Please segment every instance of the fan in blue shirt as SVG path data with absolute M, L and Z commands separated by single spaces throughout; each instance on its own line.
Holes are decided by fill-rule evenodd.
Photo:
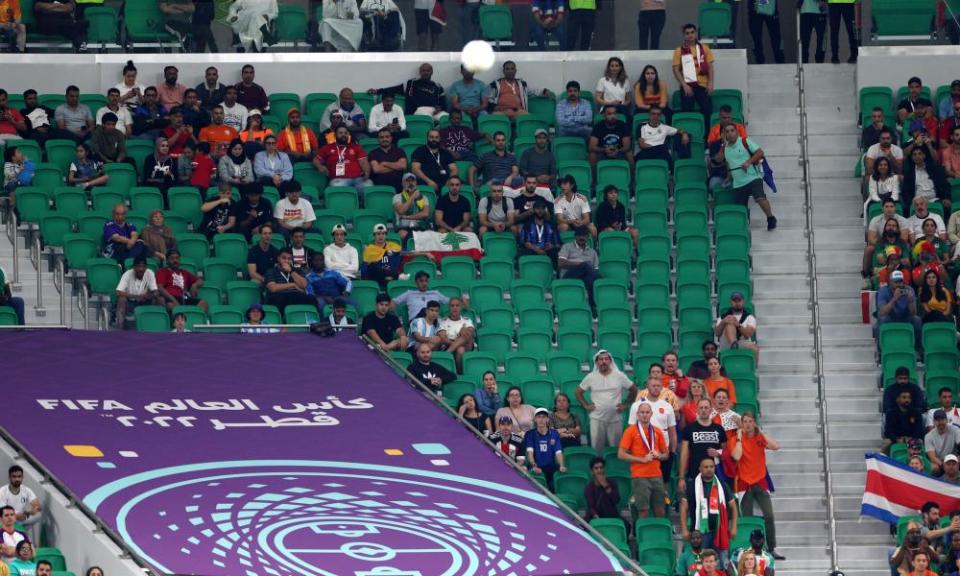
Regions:
M 527 461 L 531 463 L 533 472 L 543 474 L 549 489 L 554 492 L 554 476 L 557 471 L 563 473 L 567 470 L 564 464 L 561 439 L 558 431 L 549 427 L 549 411 L 544 408 L 537 408 L 534 413 L 535 428 L 527 432 L 524 439 L 525 448 L 527 455 Z

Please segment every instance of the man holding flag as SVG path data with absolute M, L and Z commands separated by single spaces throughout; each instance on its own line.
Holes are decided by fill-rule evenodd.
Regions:
M 715 475 L 716 467 L 713 457 L 705 457 L 699 463 L 699 473 L 693 482 L 687 484 L 680 503 L 681 532 L 685 541 L 690 539 L 688 524 L 684 519 L 689 516 L 690 524 L 703 534 L 703 546 L 717 551 L 721 568 L 725 569 L 729 563 L 730 542 L 735 539 L 738 513 L 737 508 L 737 501 L 733 491 Z

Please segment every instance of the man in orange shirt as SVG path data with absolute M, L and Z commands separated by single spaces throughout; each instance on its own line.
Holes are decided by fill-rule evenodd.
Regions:
M 732 115 L 732 109 L 728 104 L 724 104 L 719 108 L 718 117 L 718 123 L 711 127 L 707 136 L 707 145 L 720 141 L 723 129 L 727 125 L 733 123 L 737 128 L 738 134 L 740 138 L 747 138 L 748 134 L 744 125 L 733 121 Z
M 741 424 L 736 434 L 736 438 L 732 451 L 732 457 L 737 463 L 737 472 L 734 484 L 734 490 L 738 495 L 742 494 L 740 505 L 741 514 L 752 516 L 755 501 L 760 507 L 764 518 L 766 539 L 769 551 L 776 560 L 785 559 L 775 551 L 776 545 L 775 519 L 769 489 L 765 450 L 779 450 L 779 444 L 767 434 L 760 429 L 752 412 L 747 411 L 740 416 Z
M 633 493 L 638 516 L 642 518 L 647 517 L 652 502 L 654 517 L 665 517 L 665 499 L 666 495 L 661 470 L 661 461 L 666 460 L 669 455 L 663 432 L 651 423 L 652 409 L 648 402 L 638 405 L 637 412 L 638 420 L 636 424 L 628 427 L 622 435 L 618 452 L 619 459 L 629 462 Z
M 16 52 L 21 53 L 25 51 L 26 31 L 25 25 L 22 21 L 22 14 L 19 0 L 0 0 L 0 38 L 11 44 Z
M 287 153 L 292 163 L 303 162 L 311 162 L 319 149 L 318 139 L 313 130 L 302 125 L 301 120 L 301 112 L 296 108 L 291 108 L 288 112 L 288 124 L 277 137 L 278 143 L 278 150 Z
M 218 159 L 226 153 L 226 148 L 232 140 L 239 138 L 238 132 L 233 128 L 224 124 L 225 114 L 222 106 L 218 104 L 214 106 L 211 112 L 211 124 L 201 129 L 199 137 L 200 142 L 207 142 L 210 146 L 210 156 L 214 159 Z

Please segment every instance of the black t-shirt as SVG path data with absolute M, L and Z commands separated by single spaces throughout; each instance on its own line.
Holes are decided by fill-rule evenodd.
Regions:
M 418 378 L 422 384 L 434 390 L 440 389 L 432 384 L 431 379 L 438 376 L 444 385 L 456 379 L 456 375 L 437 363 L 433 362 L 426 364 L 421 363 L 419 360 L 413 360 L 408 367 L 409 372 Z
M 414 151 L 411 158 L 412 162 L 420 163 L 422 172 L 441 187 L 445 184 L 450 175 L 449 165 L 455 162 L 453 156 L 444 148 L 439 149 L 439 160 L 437 152 L 433 152 L 426 146 L 421 146 Z
M 435 210 L 443 211 L 443 220 L 449 227 L 455 227 L 463 223 L 463 215 L 471 212 L 470 202 L 464 196 L 459 196 L 457 200 L 453 201 L 448 194 L 444 194 L 437 200 Z
M 389 343 L 397 338 L 396 332 L 401 326 L 400 320 L 396 315 L 389 313 L 383 318 L 378 317 L 373 311 L 365 316 L 362 322 L 361 329 L 362 333 L 364 334 L 373 329 L 385 343 Z
M 288 273 L 282 272 L 279 266 L 273 266 L 264 276 L 264 284 L 265 286 L 271 283 L 283 284 L 292 283 L 294 271 Z M 287 288 L 279 293 L 288 292 L 299 292 L 298 288 Z
M 273 207 L 270 201 L 262 196 L 256 204 L 251 204 L 248 198 L 244 196 L 237 202 L 233 204 L 234 214 L 238 225 L 246 219 L 250 210 L 256 210 L 257 216 L 248 224 L 248 228 L 242 231 L 245 233 L 250 229 L 257 228 L 265 223 L 272 222 Z
M 898 132 L 884 125 L 878 129 L 871 124 L 862 129 L 861 146 L 863 149 L 867 149 L 874 144 L 878 144 L 881 130 L 886 129 L 890 130 L 893 144 L 898 144 Z
M 618 201 L 616 207 L 611 207 L 608 201 L 604 201 L 597 205 L 596 214 L 596 222 L 598 230 L 604 230 L 619 222 L 626 228 L 626 213 L 624 205 Z
M 614 146 L 618 148 L 622 146 L 622 138 L 631 136 L 629 128 L 625 122 L 618 120 L 612 126 L 608 126 L 605 122 L 601 122 L 594 126 L 591 136 L 597 138 L 601 147 L 610 147 Z
M 202 222 L 200 226 L 200 231 L 210 237 L 217 233 L 216 227 L 226 225 L 230 214 L 235 212 L 234 203 L 232 201 L 226 205 L 221 204 L 204 214 Z
M 696 482 L 688 482 L 686 488 L 684 496 L 688 504 L 689 517 L 691 521 L 691 527 L 696 521 Z M 727 484 L 717 477 L 716 480 L 722 487 L 726 501 L 721 504 L 725 506 L 736 497 Z M 717 525 L 719 518 L 719 514 L 710 514 L 708 518 L 709 531 L 713 532 L 717 529 Z M 704 481 L 703 496 L 709 499 L 708 491 L 711 487 Z
M 247 260 L 248 264 L 255 264 L 257 273 L 262 276 L 266 275 L 269 271 L 275 267 L 279 254 L 279 249 L 272 245 L 264 252 L 258 244 L 250 248 Z
M 368 159 L 371 162 L 395 162 L 406 157 L 403 151 L 396 147 L 392 147 L 386 151 L 379 147 L 369 152 Z M 371 171 L 371 180 L 377 185 L 388 185 L 393 187 L 398 190 L 402 187 L 402 176 L 404 172 L 395 170 L 390 173 L 384 174 L 378 174 Z
M 685 426 L 683 434 L 683 440 L 689 443 L 689 456 L 687 472 L 688 477 L 695 477 L 699 472 L 699 464 L 705 458 L 709 457 L 707 450 L 711 448 L 720 450 L 726 442 L 726 434 L 722 426 L 712 422 L 707 427 L 694 420 L 692 424 Z
M 920 97 L 916 99 L 918 100 L 912 101 L 907 97 L 898 104 L 897 110 L 905 110 L 909 113 L 914 112 L 919 107 L 933 107 L 931 101 L 924 97 Z
M 515 217 L 516 220 L 524 220 L 527 218 L 533 218 L 533 208 L 538 199 L 547 205 L 547 219 L 551 219 L 553 212 L 553 204 L 542 196 L 535 194 L 531 196 L 524 195 L 525 189 L 518 195 L 512 199 L 514 209 L 517 213 Z

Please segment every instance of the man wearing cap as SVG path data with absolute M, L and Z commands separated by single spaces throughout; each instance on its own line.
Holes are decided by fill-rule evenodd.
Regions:
M 406 122 L 403 110 L 399 107 L 395 105 L 395 95 L 391 92 L 386 92 L 381 97 L 381 102 L 373 106 L 370 113 L 368 128 L 371 135 L 375 135 L 382 129 L 386 129 L 390 131 L 396 139 L 408 138 L 409 134 L 406 129 Z
M 326 268 L 339 272 L 349 279 L 356 279 L 359 273 L 359 255 L 357 249 L 346 241 L 347 229 L 341 224 L 335 224 L 331 231 L 331 235 L 333 238 L 333 243 L 329 244 L 324 247 L 323 254 L 325 258 Z
M 490 189 L 489 195 L 481 199 L 478 204 L 479 233 L 482 237 L 486 232 L 509 232 L 513 226 L 515 216 L 514 203 L 506 198 L 504 194 L 504 184 L 498 180 L 492 180 L 489 185 Z
M 735 551 L 731 556 L 731 564 L 735 566 L 739 563 L 740 558 L 746 551 L 752 551 L 757 559 L 755 576 L 774 576 L 775 559 L 785 560 L 785 558 L 775 553 L 771 554 L 764 549 L 765 543 L 765 538 L 763 530 L 757 528 L 752 530 L 749 537 L 750 545 L 748 548 L 742 548 Z
M 166 266 L 157 271 L 156 280 L 159 296 L 168 310 L 172 311 L 176 306 L 185 305 L 198 305 L 205 313 L 208 308 L 206 301 L 198 297 L 198 290 L 203 284 L 203 280 L 180 267 L 181 256 L 179 251 L 174 248 L 167 252 L 165 261 Z
M 341 126 L 345 126 L 343 111 L 336 109 L 330 112 L 328 117 L 325 112 L 324 117 L 328 118 L 328 127 L 320 132 L 318 139 L 321 145 L 331 144 L 336 142 L 336 129 Z M 351 133 L 349 141 L 353 141 L 352 135 Z
M 948 454 L 943 461 L 943 474 L 939 479 L 954 485 L 960 485 L 960 461 L 957 456 L 953 454 Z
M 417 188 L 417 178 L 415 174 L 409 172 L 404 174 L 402 181 L 402 190 L 393 196 L 392 200 L 395 216 L 395 227 L 405 247 L 412 232 L 431 229 L 429 199 Z
M 520 173 L 526 178 L 534 176 L 538 185 L 550 188 L 554 187 L 557 171 L 557 165 L 555 157 L 549 146 L 548 132 L 540 127 L 535 132 L 534 146 L 526 149 L 521 156 L 519 162 Z
M 917 300 L 916 295 L 912 287 L 904 281 L 904 273 L 900 270 L 895 270 L 890 275 L 890 282 L 887 286 L 883 286 L 878 290 L 876 307 L 878 321 L 874 326 L 874 334 L 875 338 L 879 337 L 880 326 L 887 322 L 905 322 L 913 325 L 915 334 L 915 347 L 921 348 L 922 323 L 917 313 Z
M 522 463 L 525 459 L 524 440 L 524 436 L 513 432 L 513 419 L 509 416 L 502 416 L 497 423 L 497 431 L 491 434 L 488 438 L 496 447 L 500 452 L 507 456 L 510 460 Z
M 943 409 L 937 409 L 933 415 L 934 427 L 924 436 L 924 445 L 927 456 L 933 466 L 933 474 L 938 475 L 942 473 L 943 460 L 947 455 L 956 453 L 960 442 L 960 428 L 949 425 L 946 413 Z
M 519 236 L 520 246 L 519 255 L 545 255 L 550 257 L 556 267 L 561 244 L 559 236 L 549 218 L 547 203 L 538 197 L 534 202 L 533 211 L 534 217 L 526 222 L 520 229 Z
M 430 276 L 427 272 L 420 270 L 415 275 L 416 290 L 408 290 L 397 296 L 391 303 L 391 310 L 395 310 L 396 306 L 403 305 L 407 306 L 408 317 L 412 319 L 420 316 L 422 312 L 430 301 L 435 301 L 444 305 L 448 304 L 450 300 L 447 296 L 436 290 L 429 289 Z
M 626 375 L 616 366 L 610 353 L 606 350 L 599 350 L 593 357 L 595 368 L 585 376 L 576 390 L 577 401 L 590 415 L 590 438 L 594 449 L 600 455 L 606 447 L 618 446 L 622 433 L 621 413 L 631 405 L 637 394 L 637 388 Z M 591 401 L 587 402 L 585 392 L 591 392 Z M 628 392 L 626 399 L 621 402 L 621 396 L 624 391 Z
M 376 305 L 374 311 L 367 314 L 362 321 L 361 333 L 370 338 L 377 347 L 385 351 L 402 351 L 407 349 L 408 339 L 400 321 L 396 315 L 390 312 L 392 303 L 389 295 L 381 292 L 376 298 Z
M 302 124 L 302 117 L 299 108 L 290 108 L 287 114 L 288 124 L 277 136 L 277 149 L 288 154 L 292 163 L 303 162 L 311 162 L 320 146 L 315 132 Z
M 744 347 L 758 352 L 758 348 L 753 340 L 756 331 L 757 323 L 755 316 L 744 307 L 744 295 L 738 291 L 734 291 L 730 297 L 730 307 L 718 315 L 713 334 L 717 337 L 722 348 L 731 347 L 731 348 Z
M 524 442 L 527 460 L 533 473 L 542 473 L 550 490 L 554 492 L 554 476 L 557 471 L 564 473 L 568 470 L 565 466 L 561 440 L 560 436 L 556 429 L 550 428 L 550 414 L 546 408 L 540 407 L 534 411 L 534 428 L 526 432 Z
M 459 176 L 451 176 L 447 181 L 447 193 L 439 197 L 434 212 L 434 223 L 436 230 L 443 233 L 456 232 L 473 232 L 472 219 L 472 207 L 470 201 L 460 195 L 461 183 Z
M 630 471 L 632 488 L 637 514 L 641 518 L 647 517 L 652 503 L 654 517 L 665 517 L 664 505 L 666 494 L 662 477 L 661 463 L 669 457 L 669 449 L 663 431 L 651 422 L 653 411 L 652 405 L 648 403 L 640 403 L 637 409 L 636 421 L 625 429 L 619 443 L 618 458 L 630 463 Z
M 402 176 L 407 170 L 407 159 L 405 153 L 394 144 L 395 138 L 389 129 L 383 128 L 377 133 L 378 147 L 370 151 L 368 158 L 370 163 L 371 173 L 370 177 L 373 184 L 389 186 L 394 190 L 400 189 L 402 185 Z
M 279 192 L 284 195 L 274 207 L 273 216 L 279 226 L 279 230 L 285 237 L 289 237 L 294 228 L 302 228 L 308 232 L 318 232 L 312 229 L 316 216 L 312 205 L 301 197 L 302 188 L 297 180 L 289 180 L 281 183 L 279 187 Z
M 898 366 L 895 371 L 895 377 L 894 382 L 885 387 L 882 399 L 882 411 L 885 412 L 896 409 L 897 403 L 897 399 L 901 393 L 905 391 L 911 394 L 911 405 L 919 407 L 923 407 L 927 405 L 924 392 L 918 385 L 910 381 L 910 370 L 904 366 Z
M 363 260 L 365 267 L 363 278 L 378 282 L 382 289 L 386 289 L 387 283 L 392 280 L 396 279 L 399 275 L 400 266 L 402 261 L 402 249 L 400 245 L 387 239 L 387 227 L 383 224 L 376 224 L 373 229 L 373 242 L 365 246 L 363 253 Z
M 960 410 L 954 404 L 954 396 L 952 390 L 949 386 L 943 386 L 938 391 L 938 395 L 939 405 L 928 410 L 925 416 L 925 425 L 928 431 L 934 427 L 934 415 L 939 409 L 944 412 L 949 426 L 960 428 Z
M 908 391 L 901 390 L 896 401 L 896 408 L 885 413 L 884 419 L 882 451 L 888 453 L 891 445 L 895 443 L 905 443 L 912 438 L 924 438 L 923 416 L 922 412 L 912 404 L 911 395 Z
M 432 361 L 432 350 L 429 344 L 425 343 L 416 344 L 414 358 L 406 369 L 417 378 L 422 384 L 430 389 L 435 393 L 440 392 L 444 384 L 451 382 L 456 379 L 456 374 L 451 372 L 441 365 Z
M 312 162 L 319 173 L 327 175 L 330 180 L 330 187 L 339 186 L 354 187 L 359 197 L 359 201 L 362 206 L 364 199 L 364 187 L 373 184 L 370 180 L 370 167 L 365 150 L 358 144 L 351 141 L 349 129 L 345 126 L 341 126 L 336 128 L 336 141 L 321 148 Z
M 264 139 L 265 149 L 257 152 L 254 158 L 254 172 L 259 182 L 265 185 L 279 187 L 285 182 L 293 179 L 293 167 L 290 157 L 284 152 L 278 150 L 277 137 L 270 133 Z
M 426 145 L 418 147 L 411 156 L 411 169 L 421 183 L 431 187 L 435 192 L 439 193 L 450 177 L 455 175 L 460 176 L 454 157 L 451 153 L 441 145 L 441 132 L 435 128 L 431 128 L 427 133 L 427 141 Z
M 479 189 L 480 185 L 498 180 L 506 186 L 513 188 L 519 186 L 520 182 L 515 180 L 519 175 L 519 168 L 515 155 L 507 149 L 507 137 L 502 131 L 498 131 L 493 134 L 494 149 L 484 154 L 468 168 L 468 180 L 475 189 Z
M 598 253 L 587 243 L 588 231 L 584 226 L 575 229 L 574 241 L 563 244 L 558 253 L 557 265 L 564 279 L 580 279 L 584 283 L 591 308 L 595 309 L 595 303 L 593 295 L 593 285 L 596 279 L 600 277 L 598 269 L 599 265 Z

